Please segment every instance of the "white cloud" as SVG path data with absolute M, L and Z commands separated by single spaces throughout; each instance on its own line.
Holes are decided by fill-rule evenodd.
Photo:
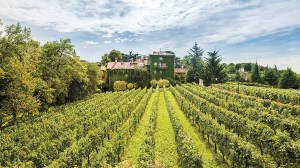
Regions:
M 300 16 L 299 4 L 300 6 L 300 1 L 296 0 L 284 1 L 276 1 L 270 0 L 262 1 L 256 0 L 243 2 L 235 0 L 216 0 L 204 1 L 202 0 L 192 1 L 177 0 L 179 1 L 167 0 L 159 0 L 155 1 L 145 0 L 126 0 L 116 3 L 109 0 L 95 1 L 88 3 L 81 1 L 61 1 L 57 0 L 45 1 L 28 0 L 24 1 L 0 0 L 1 5 L 0 10 L 0 16 L 6 18 L 16 20 L 21 20 L 39 26 L 45 26 L 61 32 L 73 32 L 77 31 L 98 32 L 106 32 L 107 34 L 101 37 L 110 38 L 115 31 L 119 33 L 126 32 L 140 33 L 184 27 L 191 27 L 198 30 L 196 37 L 207 43 L 218 42 L 225 42 L 234 43 L 246 40 L 248 38 L 277 32 L 288 28 L 299 27 L 300 23 L 294 16 Z
M 94 41 L 85 41 L 80 44 L 85 45 L 95 45 L 99 43 L 95 41 Z
M 113 37 L 112 33 L 108 33 L 102 36 L 100 37 L 103 38 L 109 38 Z
M 118 38 L 114 39 L 115 41 L 115 43 L 123 43 L 127 41 L 131 41 L 129 42 L 136 41 L 141 41 L 144 39 L 138 38 L 130 38 L 130 36 L 127 38 Z
M 104 41 L 105 44 L 109 44 L 113 42 L 111 41 Z
M 113 43 L 123 43 L 128 42 L 127 45 L 118 45 L 126 51 L 128 47 L 145 53 L 161 48 L 164 50 L 174 50 L 179 56 L 183 56 L 196 40 L 203 49 L 219 49 L 218 45 L 230 45 L 246 41 L 252 39 L 281 32 L 288 32 L 295 29 L 300 28 L 300 9 L 300 0 L 294 0 L 283 1 L 277 0 L 253 0 L 249 1 L 231 0 L 158 0 L 153 1 L 149 0 L 129 0 L 117 1 L 105 0 L 84 2 L 86 1 L 54 0 L 47 1 L 29 0 L 24 1 L 4 0 L 0 0 L 0 17 L 4 20 L 10 20 L 18 22 L 22 21 L 28 25 L 41 26 L 45 29 L 49 29 L 61 32 L 94 33 L 105 39 L 104 43 L 114 45 Z M 264 58 L 272 64 L 278 64 L 272 60 L 282 63 L 285 61 L 274 59 L 278 58 L 288 57 L 297 61 L 285 62 L 296 70 L 299 65 L 298 57 L 296 55 L 297 47 L 300 41 L 296 41 L 297 44 L 287 46 L 286 55 L 276 55 L 277 47 L 269 48 L 270 53 L 261 54 L 260 51 L 254 51 L 250 54 L 240 52 L 238 57 L 240 61 L 247 60 L 254 62 L 258 58 Z M 85 47 L 89 45 L 94 45 L 99 43 L 87 39 L 83 39 L 87 41 L 81 43 Z M 106 53 L 109 45 L 104 45 L 101 52 Z M 231 55 L 224 53 L 225 57 Z M 141 42 L 137 44 L 133 44 L 133 42 Z M 232 54 L 237 51 L 231 51 Z

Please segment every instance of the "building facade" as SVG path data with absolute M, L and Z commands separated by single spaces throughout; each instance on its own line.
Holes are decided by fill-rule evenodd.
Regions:
M 150 67 L 149 72 L 150 70 L 150 75 L 151 79 L 167 79 L 169 78 L 174 79 L 174 68 L 175 54 L 171 54 L 160 51 L 158 52 L 153 52 L 153 54 L 149 54 L 149 63 Z

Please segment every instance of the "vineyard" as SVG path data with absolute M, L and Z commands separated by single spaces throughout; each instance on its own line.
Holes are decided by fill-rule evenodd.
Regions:
M 30 119 L 6 128 L 0 132 L 0 167 L 48 167 L 52 168 L 63 167 L 192 167 L 198 168 L 205 167 L 300 167 L 300 92 L 296 91 L 254 87 L 250 86 L 241 86 L 237 91 L 237 85 L 223 84 L 217 84 L 210 87 L 202 87 L 192 84 L 184 84 L 184 85 L 167 88 L 134 89 L 129 91 L 96 94 L 84 100 L 57 107 L 51 108 L 49 113 L 36 118 Z

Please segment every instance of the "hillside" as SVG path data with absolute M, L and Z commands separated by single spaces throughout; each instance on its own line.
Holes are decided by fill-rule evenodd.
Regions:
M 300 130 L 300 92 L 294 91 L 275 89 L 264 90 L 263 88 L 246 86 L 240 87 L 240 95 L 235 92 L 236 85 L 229 85 L 219 84 L 212 87 L 201 87 L 191 84 L 167 88 L 134 89 L 129 91 L 97 94 L 84 101 L 80 101 L 63 106 L 53 108 L 49 114 L 7 128 L 0 132 L 0 167 L 47 167 L 124 167 L 200 167 L 297 167 L 300 163 L 300 148 L 299 144 Z

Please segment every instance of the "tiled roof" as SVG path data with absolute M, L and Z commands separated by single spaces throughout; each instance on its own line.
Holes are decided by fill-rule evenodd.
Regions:
M 109 62 L 107 65 L 107 69 L 112 69 L 110 70 L 115 69 L 135 69 L 135 67 L 144 67 L 145 65 L 145 63 L 143 62 Z
M 176 73 L 187 73 L 188 71 L 188 69 L 186 68 L 175 68 L 174 71 Z
M 100 70 L 105 71 L 106 71 L 106 67 L 104 66 L 100 66 Z

